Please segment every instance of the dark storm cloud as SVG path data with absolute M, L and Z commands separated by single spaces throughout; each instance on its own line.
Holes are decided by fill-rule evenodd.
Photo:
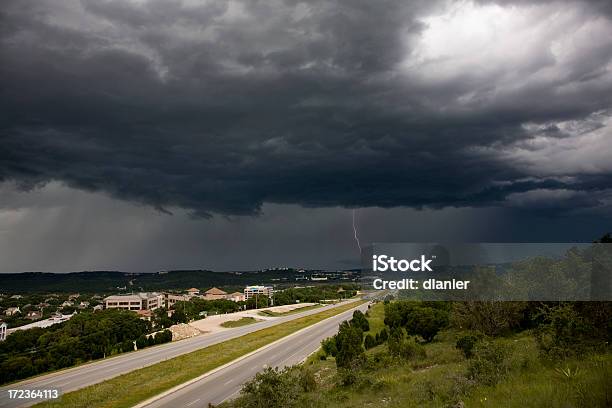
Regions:
M 499 46 L 486 43 L 483 50 L 456 51 L 443 45 L 454 33 L 438 32 L 429 17 L 447 13 L 454 3 L 375 1 L 329 2 L 185 2 L 160 0 L 144 2 L 106 1 L 4 2 L 1 13 L 0 72 L 0 180 L 14 180 L 27 189 L 55 179 L 75 188 L 108 193 L 115 197 L 161 208 L 183 207 L 197 214 L 256 214 L 265 202 L 311 206 L 399 206 L 424 207 L 514 205 L 524 208 L 542 208 L 541 202 L 565 200 L 554 209 L 609 208 L 612 170 L 602 155 L 610 145 L 612 93 L 612 41 L 605 39 L 612 31 L 604 3 L 544 2 L 514 2 L 513 7 L 527 7 L 528 20 L 517 21 L 516 33 Z M 578 151 L 592 166 L 582 167 L 563 156 L 566 151 Z M 584 137 L 597 143 L 595 151 L 583 150 Z M 531 41 L 523 47 L 519 42 L 521 29 Z M 470 11 L 498 3 L 486 2 L 485 6 L 466 3 Z M 561 14 L 557 20 L 547 20 L 555 10 Z

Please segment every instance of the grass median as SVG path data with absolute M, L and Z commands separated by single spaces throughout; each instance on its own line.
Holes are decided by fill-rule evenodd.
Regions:
M 262 316 L 275 317 L 285 316 L 293 314 L 300 313 L 305 311 L 314 309 L 319 308 L 323 306 L 322 304 L 314 304 L 316 305 L 311 305 L 299 308 L 294 309 L 284 312 L 276 312 L 269 310 L 261 311 L 258 313 Z
M 365 301 L 351 303 L 257 331 L 146 367 L 85 388 L 64 394 L 60 399 L 37 404 L 36 407 L 80 407 L 87 408 L 91 407 L 110 408 L 129 407 L 212 370 L 241 356 L 306 327 L 355 307 Z
M 227 321 L 221 324 L 221 327 L 228 328 L 232 328 L 239 327 L 251 324 L 258 322 L 258 320 L 252 317 L 243 317 L 238 320 Z

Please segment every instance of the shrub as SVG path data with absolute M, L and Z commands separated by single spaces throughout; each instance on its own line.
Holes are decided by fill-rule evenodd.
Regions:
M 121 343 L 121 351 L 124 352 L 132 351 L 134 350 L 134 346 L 133 342 L 129 340 L 125 340 L 125 341 Z
M 545 307 L 541 309 L 544 322 L 535 330 L 535 335 L 538 347 L 543 356 L 553 358 L 563 358 L 575 355 L 583 354 L 593 347 L 594 343 L 590 337 L 593 328 L 588 321 L 578 314 L 573 305 L 568 304 L 551 307 Z
M 386 328 L 383 328 L 377 335 L 379 344 L 381 344 L 387 341 L 388 337 L 388 332 Z
M 482 384 L 492 386 L 496 385 L 499 381 L 505 377 L 508 371 L 507 352 L 501 345 L 491 342 L 482 342 L 476 345 L 473 357 L 468 366 L 468 378 Z
M 308 367 L 301 366 L 298 371 L 298 377 L 299 383 L 301 387 L 303 392 L 310 392 L 316 389 L 317 385 L 314 373 L 312 369 Z
M 366 335 L 364 345 L 364 346 L 366 350 L 370 349 L 378 345 L 378 344 L 375 338 L 370 334 Z
M 417 358 L 425 356 L 425 350 L 421 345 L 417 344 L 414 338 L 407 338 L 403 329 L 398 327 L 392 329 L 388 341 L 389 353 L 393 356 L 405 359 Z
M 241 395 L 234 403 L 235 407 L 248 408 L 288 408 L 300 406 L 298 399 L 302 390 L 295 368 L 286 368 L 282 370 L 274 369 L 269 367 L 258 374 L 244 385 L 241 391 Z
M 360 362 L 364 360 L 364 350 L 362 346 L 362 338 L 363 334 L 360 328 L 348 322 L 345 321 L 341 323 L 338 334 L 336 336 L 336 345 L 337 349 L 336 360 L 336 364 L 338 368 L 346 368 L 358 366 Z
M 479 331 L 489 336 L 498 336 L 519 328 L 524 316 L 524 312 L 527 307 L 527 302 L 486 301 L 469 301 L 465 302 L 454 302 L 451 317 L 452 324 L 457 328 L 462 329 Z
M 364 332 L 370 331 L 369 330 L 369 323 L 367 319 L 361 311 L 357 310 L 353 313 L 353 317 L 351 321 L 351 324 L 359 328 Z
M 341 368 L 337 372 L 340 384 L 344 386 L 349 386 L 354 384 L 358 381 L 357 371 L 349 368 Z
M 335 357 L 337 353 L 336 336 L 335 336 L 325 339 L 321 342 L 322 351 L 324 352 L 325 356 L 330 356 Z
M 136 341 L 136 343 L 137 349 L 141 349 L 146 347 L 149 345 L 148 342 L 147 338 L 145 335 L 141 335 Z
M 469 359 L 473 356 L 473 349 L 479 339 L 475 336 L 471 335 L 467 335 L 458 339 L 456 343 L 456 348 L 462 351 L 465 357 Z
M 437 333 L 448 325 L 449 319 L 449 315 L 447 311 L 439 309 L 435 309 L 430 307 L 415 307 L 407 317 L 406 328 L 408 334 L 412 334 L 419 335 L 428 342 L 431 342 Z

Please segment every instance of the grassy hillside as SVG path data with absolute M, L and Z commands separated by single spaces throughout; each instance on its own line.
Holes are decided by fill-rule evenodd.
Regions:
M 476 355 L 468 359 L 456 346 L 458 339 L 464 336 L 465 332 L 450 328 L 440 332 L 432 342 L 415 345 L 418 350 L 409 357 L 398 358 L 390 355 L 388 343 L 384 343 L 365 351 L 365 361 L 358 368 L 338 369 L 335 359 L 321 351 L 311 357 L 303 367 L 291 369 L 281 373 L 267 372 L 253 382 L 248 395 L 227 405 L 239 408 L 256 407 L 247 401 L 257 397 L 260 386 L 276 375 L 280 378 L 294 376 L 297 382 L 308 385 L 294 391 L 295 406 L 324 407 L 444 407 L 448 408 L 475 407 L 557 407 L 561 408 L 582 407 L 612 407 L 612 353 L 590 353 L 577 357 L 543 359 L 532 330 L 527 330 L 502 336 L 488 337 L 481 341 L 500 354 Z M 384 304 L 378 303 L 369 310 L 368 317 L 370 328 L 364 335 L 378 333 L 384 326 Z M 485 365 L 490 360 L 496 364 Z

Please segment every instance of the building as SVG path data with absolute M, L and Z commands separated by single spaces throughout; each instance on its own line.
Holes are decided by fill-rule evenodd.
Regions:
M 30 320 L 37 320 L 42 318 L 42 312 L 38 311 L 30 311 L 26 314 L 26 318 Z
M 4 341 L 6 338 L 8 329 L 6 323 L 0 320 L 0 341 Z
M 18 313 L 22 313 L 21 312 L 19 307 L 10 307 L 6 309 L 5 314 L 7 316 L 12 316 Z
M 244 299 L 247 300 L 253 297 L 259 296 L 263 296 L 272 297 L 273 292 L 273 288 L 271 287 L 260 285 L 254 285 L 252 286 L 247 286 L 244 290 Z
M 151 310 L 139 310 L 136 312 L 141 320 L 151 321 L 152 317 L 153 314 Z
M 61 307 L 73 307 L 74 305 L 75 304 L 71 301 L 64 301 L 61 305 Z
M 191 288 L 186 291 L 188 295 L 192 296 L 196 296 L 199 295 L 200 291 L 199 289 L 195 288 Z
M 185 302 L 190 300 L 191 296 L 189 295 L 180 294 L 164 293 L 163 297 L 164 301 L 164 304 L 167 309 L 173 309 L 175 304 L 178 302 Z
M 243 293 L 237 292 L 236 292 L 226 295 L 226 299 L 236 302 L 240 302 L 245 300 L 245 296 Z
M 205 292 L 204 299 L 207 300 L 211 300 L 226 299 L 227 294 L 226 292 L 215 287 L 213 287 Z
M 37 321 L 29 324 L 8 329 L 6 335 L 8 335 L 16 331 L 22 330 L 26 330 L 34 328 L 43 328 L 51 326 L 55 324 L 61 323 L 67 321 L 77 314 L 75 313 L 68 315 L 64 315 L 58 312 L 50 318 Z
M 142 310 L 154 310 L 163 306 L 164 297 L 160 294 L 154 292 L 150 293 L 141 293 L 125 295 L 116 295 L 110 296 L 104 299 L 104 305 L 105 309 L 111 309 L 116 308 L 135 311 Z
M 86 301 L 81 301 L 78 307 L 80 309 L 84 309 L 89 307 L 90 306 L 90 302 Z
M 101 304 L 99 304 L 95 306 L 94 305 L 93 310 L 94 312 L 103 310 L 104 308 L 105 307 Z

